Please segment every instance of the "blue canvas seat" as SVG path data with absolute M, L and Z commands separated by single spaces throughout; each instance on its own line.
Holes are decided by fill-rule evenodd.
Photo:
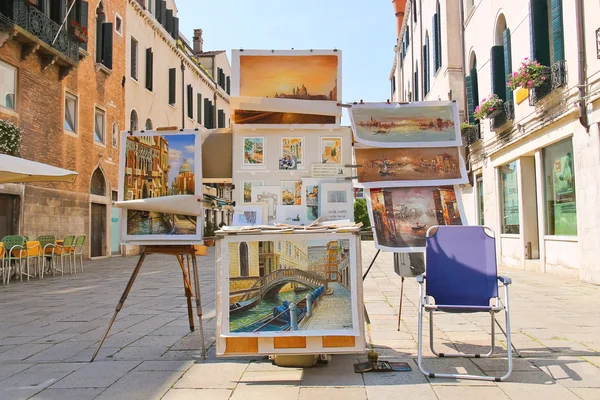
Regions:
M 506 380 L 512 372 L 512 360 L 508 290 L 508 286 L 511 282 L 510 278 L 502 277 L 497 275 L 495 239 L 490 228 L 479 226 L 434 226 L 427 231 L 426 240 L 425 274 L 418 276 L 417 281 L 420 285 L 418 316 L 418 366 L 423 373 L 431 378 L 457 378 L 496 381 Z M 426 370 L 423 366 L 422 357 L 422 325 L 424 312 L 429 312 L 430 336 L 431 351 L 438 357 L 489 357 L 494 353 L 495 341 L 495 313 L 505 311 L 508 355 L 508 369 L 506 374 L 498 377 L 494 376 L 462 374 L 442 374 Z M 491 313 L 491 348 L 487 354 L 449 354 L 436 352 L 434 348 L 433 311 L 450 313 L 481 312 Z M 502 301 L 498 295 L 498 282 L 503 283 L 504 295 Z

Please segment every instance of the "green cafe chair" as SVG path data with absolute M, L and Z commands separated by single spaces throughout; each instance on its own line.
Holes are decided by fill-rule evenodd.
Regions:
M 75 272 L 77 268 L 76 262 L 77 260 L 77 256 L 79 256 L 81 268 L 81 272 L 83 272 L 83 248 L 85 243 L 86 237 L 86 235 L 79 235 L 75 240 L 73 249 L 73 261 L 75 265 Z
M 72 275 L 73 271 L 73 259 L 75 236 L 73 235 L 67 235 L 63 241 L 62 245 L 57 245 L 57 248 L 55 250 L 55 254 L 58 254 L 60 258 L 62 271 L 64 269 L 64 263 L 65 257 L 69 264 L 69 270 Z
M 55 252 L 57 248 L 56 239 L 55 235 L 44 235 L 36 237 L 38 242 L 39 242 L 42 249 L 42 255 L 45 262 L 43 267 L 46 268 L 46 262 L 49 262 L 51 271 L 54 277 L 57 269 L 55 262 Z M 60 270 L 61 274 L 64 271 Z

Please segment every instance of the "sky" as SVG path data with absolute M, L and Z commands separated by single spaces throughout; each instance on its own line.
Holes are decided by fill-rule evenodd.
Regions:
M 179 169 L 183 163 L 184 160 L 193 167 L 194 163 L 194 145 L 195 135 L 171 135 L 167 137 L 169 148 L 168 157 L 169 155 L 169 164 L 171 168 L 169 172 L 169 187 L 171 185 L 179 173 Z
M 180 30 L 191 43 L 194 29 L 203 28 L 204 50 L 228 50 L 229 58 L 231 49 L 287 50 L 293 48 L 298 50 L 317 49 L 342 49 L 342 102 L 351 102 L 363 100 L 367 102 L 381 102 L 390 98 L 390 76 L 394 55 L 396 25 L 393 7 L 391 0 L 304 0 L 300 1 L 284 0 L 177 0 L 178 16 L 180 20 Z M 344 110 L 343 125 L 349 125 L 348 113 Z

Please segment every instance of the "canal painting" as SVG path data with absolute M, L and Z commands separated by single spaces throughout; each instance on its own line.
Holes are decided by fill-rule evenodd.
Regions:
M 303 164 L 303 137 L 282 137 L 281 140 L 281 159 L 287 159 L 294 160 L 299 165 Z
M 338 84 L 339 58 L 337 54 L 327 55 L 314 54 L 310 55 L 275 55 L 267 53 L 263 55 L 246 55 L 242 53 L 239 57 L 239 96 L 278 98 L 278 99 L 323 100 L 338 101 Z
M 363 144 L 378 147 L 427 147 L 460 146 L 461 144 L 457 105 L 452 102 L 433 102 L 428 103 L 413 103 L 404 105 L 381 103 L 377 103 L 353 106 L 350 110 L 350 114 L 356 141 Z
M 281 204 L 285 206 L 302 205 L 302 181 L 281 181 Z
M 422 186 L 461 184 L 468 182 L 466 168 L 458 147 L 438 148 L 369 148 L 357 146 L 355 148 L 356 164 L 360 166 L 357 169 L 358 173 L 355 182 L 355 187 L 377 187 Z
M 416 252 L 425 250 L 425 236 L 427 231 L 431 226 L 440 225 L 463 225 L 463 212 L 462 206 L 453 186 L 436 186 L 432 187 L 403 187 L 370 189 L 370 193 L 367 199 L 371 223 L 375 228 L 375 242 L 378 249 L 395 252 Z
M 296 240 L 254 241 L 224 241 L 222 253 L 227 253 L 221 270 L 229 275 L 228 288 L 224 288 L 224 293 L 228 293 L 228 325 L 230 334 L 243 336 L 266 335 L 277 333 L 306 336 L 328 333 L 348 334 L 357 330 L 356 289 L 354 278 L 356 269 L 355 253 L 351 257 L 350 239 L 338 239 L 340 235 L 328 235 L 327 239 Z
M 198 191 L 196 179 L 196 175 L 201 176 L 199 157 L 197 145 L 197 134 L 163 134 L 159 135 L 146 133 L 145 136 L 133 135 L 125 137 L 122 148 L 124 152 L 123 183 L 123 200 L 131 200 L 162 197 L 174 195 L 194 195 Z M 145 211 L 127 210 L 125 221 L 125 235 L 130 239 L 142 236 L 146 236 L 143 240 L 160 238 L 171 239 L 178 236 L 187 235 L 201 235 L 197 226 L 198 217 Z

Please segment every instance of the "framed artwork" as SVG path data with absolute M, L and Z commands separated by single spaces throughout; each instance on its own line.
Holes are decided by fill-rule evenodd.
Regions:
M 320 212 L 319 216 L 322 217 L 323 221 L 332 221 L 347 220 L 354 221 L 354 205 L 353 188 L 350 182 L 344 183 L 322 183 L 320 189 Z
M 304 141 L 303 137 L 281 137 L 281 143 L 279 168 L 280 170 L 291 169 L 296 169 L 303 164 L 303 145 Z
M 268 221 L 268 205 L 265 203 L 249 203 L 241 205 L 235 207 L 232 222 L 232 226 L 243 226 L 266 225 Z
M 326 164 L 341 164 L 342 156 L 342 137 L 321 137 L 321 163 Z
M 218 272 L 221 279 L 221 333 L 230 337 L 317 336 L 328 335 L 356 336 L 360 334 L 358 301 L 357 256 L 356 240 L 350 234 L 293 234 L 289 235 L 262 234 L 258 235 L 228 236 L 220 240 L 221 265 Z
M 175 195 L 193 195 L 202 197 L 202 184 L 201 131 L 191 130 L 163 131 L 122 132 L 120 145 L 119 182 L 119 201 L 148 199 L 152 201 L 151 211 L 147 210 L 122 209 L 120 221 L 120 237 L 123 242 L 147 244 L 172 244 L 195 243 L 202 240 L 203 212 L 198 212 L 199 216 L 177 215 L 168 212 L 177 209 L 177 197 L 169 197 Z M 197 207 L 202 207 L 201 201 Z
M 388 103 L 372 103 L 353 105 L 349 112 L 356 141 L 362 144 L 377 147 L 411 147 L 440 147 L 461 146 L 460 126 L 457 102 L 415 102 L 407 104 Z
M 286 206 L 302 205 L 302 181 L 281 181 L 281 205 Z
M 264 155 L 265 137 L 243 137 L 243 161 L 242 166 L 265 166 Z
M 290 225 L 306 225 L 306 210 L 305 206 L 301 205 L 279 205 L 277 213 L 277 222 L 280 223 Z
M 431 226 L 440 225 L 462 225 L 466 222 L 462 205 L 459 189 L 452 186 L 431 186 L 429 187 L 403 187 L 370 189 L 366 197 L 371 224 L 374 228 L 374 235 L 376 248 L 386 251 L 397 252 L 425 252 L 425 238 L 426 232 Z
M 253 186 L 262 186 L 264 185 L 264 181 L 245 181 L 243 182 L 242 203 L 250 203 L 252 200 L 252 193 L 251 191 Z
M 355 154 L 357 169 L 357 177 L 354 181 L 354 185 L 361 188 L 370 187 L 428 186 L 441 185 L 463 184 L 469 182 L 464 161 L 458 147 L 436 148 L 431 147 L 417 148 L 374 148 L 357 145 L 355 147 Z
M 252 202 L 267 203 L 268 207 L 268 224 L 273 224 L 276 222 L 277 214 L 277 207 L 280 203 L 280 198 L 281 190 L 280 186 L 253 186 L 251 190 L 252 192 Z

